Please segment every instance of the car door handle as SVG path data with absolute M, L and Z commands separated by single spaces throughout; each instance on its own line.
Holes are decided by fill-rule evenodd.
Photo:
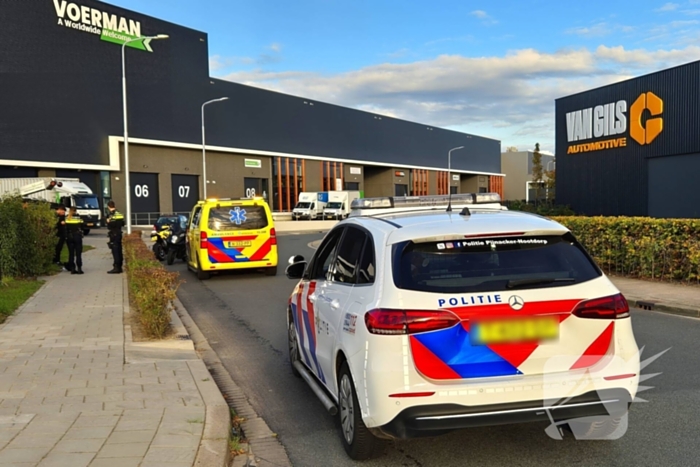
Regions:
M 336 299 L 334 299 L 330 301 L 330 305 L 331 309 L 336 310 L 338 310 L 340 307 L 340 302 Z

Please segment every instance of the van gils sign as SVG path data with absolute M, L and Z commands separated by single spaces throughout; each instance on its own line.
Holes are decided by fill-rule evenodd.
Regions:
M 123 44 L 128 41 L 141 37 L 141 22 L 113 14 L 94 8 L 62 0 L 52 0 L 57 18 L 57 25 L 100 36 L 101 40 L 118 44 Z M 127 46 L 141 50 L 152 52 L 149 39 L 145 38 L 128 43 Z
M 629 136 L 640 145 L 650 144 L 663 130 L 663 100 L 651 92 L 641 93 L 629 108 L 629 116 L 627 115 L 628 105 L 626 99 L 615 102 L 566 113 L 567 143 L 607 137 L 614 137 L 607 139 L 579 144 L 570 144 L 567 149 L 567 154 L 572 154 L 618 148 L 627 146 L 627 136 L 620 136 L 627 133 L 629 125 Z M 642 119 L 645 109 L 649 112 L 646 121 Z

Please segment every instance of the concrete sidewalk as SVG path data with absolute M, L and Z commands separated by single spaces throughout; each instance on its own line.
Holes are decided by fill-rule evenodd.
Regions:
M 122 275 L 109 275 L 105 272 L 112 267 L 104 236 L 86 237 L 97 249 L 84 254 L 84 275 L 71 275 L 65 272 L 50 278 L 41 290 L 0 328 L 0 466 L 129 467 L 189 467 L 194 464 L 210 466 L 224 465 L 228 458 L 227 445 L 229 426 L 223 422 L 228 417 L 228 408 L 202 361 L 197 358 L 191 343 L 189 353 L 179 342 L 170 352 L 167 345 L 159 347 L 155 359 L 143 352 L 128 360 L 139 362 L 124 364 L 131 348 L 139 348 L 129 342 L 130 333 L 125 333 L 125 296 Z M 210 405 L 224 411 L 217 422 Z
M 635 279 L 613 276 L 609 277 L 632 305 L 642 308 L 679 314 L 694 317 L 700 317 L 700 286 L 686 285 Z

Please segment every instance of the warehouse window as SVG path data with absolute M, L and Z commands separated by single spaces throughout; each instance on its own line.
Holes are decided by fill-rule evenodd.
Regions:
M 321 163 L 322 165 L 322 191 L 334 191 L 338 188 L 337 181 L 340 180 L 340 187 L 343 187 L 344 175 L 343 162 L 338 162 L 326 161 Z
M 271 202 L 273 210 L 277 212 L 290 212 L 296 203 L 299 193 L 305 191 L 305 160 L 301 159 L 281 157 L 272 158 L 273 166 L 273 190 Z

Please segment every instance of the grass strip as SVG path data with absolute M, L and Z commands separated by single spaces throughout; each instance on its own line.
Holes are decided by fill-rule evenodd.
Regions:
M 12 279 L 0 284 L 0 323 L 5 321 L 5 319 L 13 313 L 41 287 L 44 281 L 36 280 L 14 280 Z

